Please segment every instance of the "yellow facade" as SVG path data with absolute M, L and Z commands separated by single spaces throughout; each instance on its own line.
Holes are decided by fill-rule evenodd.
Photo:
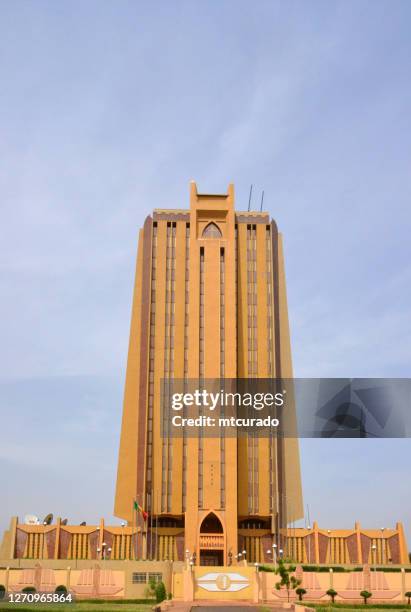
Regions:
M 177 543 L 179 551 L 188 550 L 207 563 L 225 563 L 253 538 L 268 533 L 279 538 L 279 530 L 303 515 L 302 507 L 298 443 L 294 438 L 278 442 L 274 438 L 192 437 L 173 438 L 160 433 L 162 426 L 160 408 L 162 379 L 291 378 L 292 372 L 282 240 L 275 223 L 265 212 L 235 212 L 233 185 L 222 195 L 199 194 L 195 183 L 191 183 L 190 210 L 155 210 L 140 232 L 126 380 L 115 506 L 115 514 L 132 524 L 134 499 L 155 517 L 156 524 L 171 528 L 183 528 L 184 540 Z M 211 524 L 218 526 L 218 533 L 202 533 L 203 520 L 211 514 Z M 145 550 L 153 549 L 148 526 Z

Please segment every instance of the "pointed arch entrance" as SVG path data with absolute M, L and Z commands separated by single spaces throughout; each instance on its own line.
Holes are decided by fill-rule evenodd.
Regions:
M 203 519 L 200 526 L 199 541 L 200 565 L 209 566 L 220 566 L 224 565 L 224 558 L 225 538 L 223 525 L 221 521 L 214 512 L 209 512 Z

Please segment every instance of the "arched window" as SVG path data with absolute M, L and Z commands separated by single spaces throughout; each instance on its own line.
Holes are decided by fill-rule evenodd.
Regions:
M 211 512 L 206 516 L 202 522 L 200 529 L 200 533 L 223 533 L 223 526 L 218 518 L 215 514 Z
M 215 223 L 211 222 L 204 229 L 202 234 L 202 238 L 222 238 L 222 234 L 219 228 Z

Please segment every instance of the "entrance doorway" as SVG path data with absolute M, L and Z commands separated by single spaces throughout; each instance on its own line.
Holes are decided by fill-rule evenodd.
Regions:
M 200 565 L 207 566 L 224 566 L 224 553 L 225 543 L 224 532 L 222 524 L 218 517 L 211 511 L 203 520 L 200 529 L 200 540 L 199 544 L 200 554 Z
M 200 566 L 224 566 L 224 550 L 208 550 L 200 549 Z

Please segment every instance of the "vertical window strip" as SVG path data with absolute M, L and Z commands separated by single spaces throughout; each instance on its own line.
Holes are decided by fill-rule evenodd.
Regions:
M 225 379 L 225 297 L 225 252 L 223 247 L 220 250 L 220 378 Z M 225 435 L 224 428 L 221 428 L 220 439 L 220 504 L 223 509 L 225 506 Z M 224 408 L 222 408 L 221 416 L 224 417 Z M 224 380 L 222 380 L 222 385 L 224 385 Z
M 273 335 L 273 290 L 272 267 L 271 231 L 270 225 L 266 225 L 266 269 L 267 291 L 267 344 L 268 366 L 268 377 L 272 378 L 274 374 Z M 274 435 L 273 428 L 270 426 L 269 441 L 269 508 L 270 512 L 274 512 L 274 472 L 275 468 L 274 461 L 275 454 L 274 449 Z
M 273 357 L 273 318 L 272 314 L 273 304 L 272 277 L 272 272 L 271 263 L 272 259 L 271 244 L 271 233 L 269 224 L 266 228 L 266 266 L 267 288 L 267 325 L 268 335 L 267 339 L 268 369 L 268 376 L 272 378 L 274 374 L 273 369 L 274 358 Z
M 190 224 L 186 223 L 185 242 L 185 303 L 184 326 L 184 393 L 187 389 L 188 369 L 189 317 L 189 274 L 190 252 L 189 246 L 190 232 Z M 183 512 L 186 511 L 187 479 L 187 456 L 188 452 L 186 428 L 183 428 L 183 464 L 182 487 L 182 508 Z M 186 408 L 184 405 L 183 412 L 183 417 L 186 417 Z
M 204 327 L 205 302 L 204 289 L 205 274 L 204 270 L 205 266 L 205 258 L 204 247 L 200 247 L 200 279 L 199 314 L 199 373 L 200 385 L 203 384 L 205 371 L 204 370 L 204 344 L 205 340 L 204 336 L 205 332 Z M 198 453 L 198 504 L 199 508 L 203 508 L 203 431 L 201 427 L 199 432 Z M 203 410 L 200 407 L 200 416 Z
M 171 258 L 170 291 L 170 331 L 169 354 L 169 378 L 174 379 L 174 368 L 175 324 L 175 288 L 176 266 L 176 222 L 172 222 L 171 243 Z M 171 513 L 172 507 L 172 483 L 173 477 L 172 473 L 173 467 L 173 439 L 169 435 L 167 439 L 168 449 L 168 476 L 167 499 L 167 511 Z M 170 406 L 172 390 L 170 385 L 169 390 L 170 394 L 168 406 Z M 168 423 L 170 420 L 170 414 L 168 414 Z
M 257 292 L 257 234 L 256 225 L 252 225 L 252 229 L 253 247 L 252 251 L 253 267 L 252 282 L 253 304 L 253 316 L 254 320 L 253 333 L 253 356 L 254 376 L 258 377 L 258 355 L 257 346 L 258 342 L 257 323 L 257 301 L 258 303 Z M 255 431 L 253 432 L 254 442 L 254 512 L 258 514 L 259 508 L 259 441 Z
M 172 391 L 170 381 L 174 375 L 174 335 L 175 291 L 175 256 L 176 222 L 167 222 L 166 273 L 166 295 L 165 314 L 166 324 L 165 328 L 164 365 L 164 377 L 168 382 L 167 388 L 168 392 L 167 400 L 165 405 L 169 406 Z M 173 446 L 170 436 L 170 415 L 168 410 L 164 412 L 164 423 L 163 454 L 163 478 L 162 501 L 162 510 L 169 512 L 171 511 Z
M 147 438 L 146 461 L 146 484 L 147 504 L 148 512 L 152 510 L 152 493 L 153 481 L 152 477 L 153 471 L 153 417 L 154 395 L 154 359 L 155 337 L 156 297 L 157 258 L 157 223 L 153 222 L 152 241 L 151 299 L 150 306 L 150 325 L 149 356 L 149 380 L 148 403 Z
M 164 379 L 168 381 L 167 388 L 168 396 L 164 398 L 165 401 L 164 406 L 170 406 L 170 396 L 172 392 L 170 382 L 173 377 L 174 371 L 174 303 L 175 295 L 174 291 L 175 275 L 175 246 L 176 226 L 176 222 L 167 222 L 167 229 L 166 252 L 166 284 L 165 317 L 164 358 Z M 169 411 L 164 410 L 163 415 L 162 470 L 161 511 L 170 511 L 171 505 L 172 459 L 172 440 L 170 440 Z
M 257 344 L 257 272 L 256 268 L 257 256 L 257 238 L 256 225 L 247 225 L 247 285 L 248 307 L 248 373 L 249 377 L 257 377 L 258 373 Z M 249 475 L 249 511 L 254 513 L 258 512 L 259 505 L 258 494 L 258 439 L 253 431 L 248 437 Z
M 253 328 L 252 293 L 252 285 L 251 281 L 252 275 L 252 230 L 251 225 L 247 225 L 247 310 L 247 358 L 248 362 L 247 371 L 248 377 L 253 377 L 253 354 L 252 350 L 253 346 L 252 342 L 253 336 L 252 332 Z M 248 477 L 248 512 L 252 514 L 254 509 L 253 498 L 253 458 L 254 454 L 252 434 L 250 431 L 247 435 Z

